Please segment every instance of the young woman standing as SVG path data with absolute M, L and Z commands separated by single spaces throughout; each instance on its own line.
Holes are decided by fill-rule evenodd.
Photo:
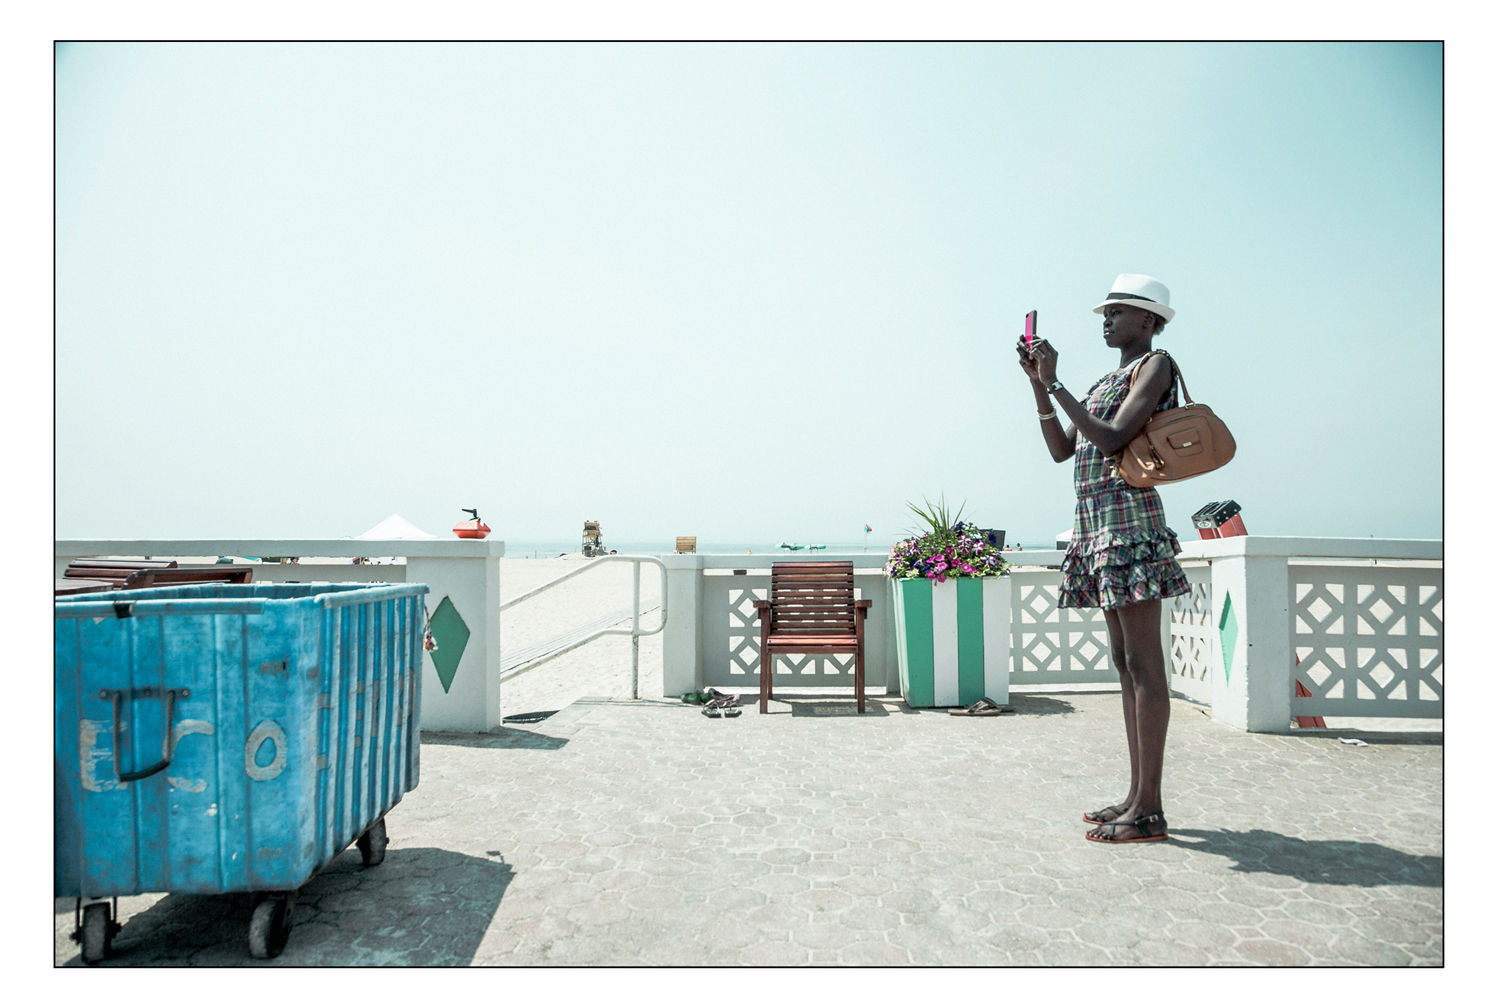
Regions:
M 1121 802 L 1083 814 L 1094 827 L 1085 836 L 1101 843 L 1153 842 L 1168 839 L 1160 789 L 1170 705 L 1166 660 L 1160 633 L 1161 599 L 1189 592 L 1188 582 L 1175 557 L 1180 550 L 1155 488 L 1133 488 L 1117 476 L 1113 458 L 1139 433 L 1154 411 L 1177 405 L 1172 362 L 1164 352 L 1153 351 L 1152 342 L 1174 315 L 1165 284 L 1145 275 L 1119 274 L 1106 300 L 1092 310 L 1103 317 L 1103 342 L 1119 352 L 1119 367 L 1097 380 L 1080 401 L 1057 378 L 1058 351 L 1046 340 L 1018 344 L 1021 367 L 1031 379 L 1043 438 L 1055 462 L 1073 459 L 1076 506 L 1072 541 L 1063 558 L 1060 607 L 1101 607 L 1108 628 L 1111 658 L 1120 678 L 1131 775 L 1129 791 Z M 1072 423 L 1065 429 L 1058 411 Z

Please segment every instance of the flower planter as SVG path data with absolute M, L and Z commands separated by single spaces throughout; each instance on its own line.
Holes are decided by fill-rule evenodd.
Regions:
M 903 699 L 913 708 L 966 706 L 985 696 L 1002 705 L 1009 701 L 1011 580 L 1008 575 L 977 578 L 955 578 L 940 582 L 925 578 L 893 579 L 893 600 L 900 684 Z

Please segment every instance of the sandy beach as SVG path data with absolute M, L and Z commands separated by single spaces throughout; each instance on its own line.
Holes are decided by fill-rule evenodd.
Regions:
M 578 553 L 559 558 L 501 560 L 500 581 L 502 603 L 587 565 L 592 569 L 501 613 L 501 657 L 506 662 L 525 652 L 539 650 L 560 637 L 619 613 L 617 627 L 628 628 L 633 589 L 631 562 L 597 564 Z M 504 716 L 561 710 L 582 696 L 629 697 L 631 693 L 631 640 L 629 636 L 604 636 L 501 683 L 501 709 Z M 647 698 L 661 698 L 662 640 L 661 633 L 640 638 L 639 694 Z M 658 567 L 648 563 L 641 565 L 642 623 L 649 629 L 659 622 L 658 612 L 644 610 L 659 605 L 661 586 Z

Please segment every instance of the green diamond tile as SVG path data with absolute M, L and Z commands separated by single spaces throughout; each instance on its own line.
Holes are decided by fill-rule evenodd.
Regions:
M 1232 606 L 1230 596 L 1226 594 L 1223 608 L 1218 627 L 1221 643 L 1221 652 L 1224 664 L 1226 682 L 1229 678 L 1231 666 L 1233 660 L 1238 633 L 1237 619 Z
M 446 595 L 429 619 L 429 629 L 438 646 L 430 654 L 445 693 L 449 691 L 471 631 Z

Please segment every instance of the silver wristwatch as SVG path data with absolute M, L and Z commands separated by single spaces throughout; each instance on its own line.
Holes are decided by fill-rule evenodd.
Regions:
M 1059 380 L 1054 379 L 1047 387 L 1047 394 L 1054 394 L 1065 387 L 1063 385 Z

